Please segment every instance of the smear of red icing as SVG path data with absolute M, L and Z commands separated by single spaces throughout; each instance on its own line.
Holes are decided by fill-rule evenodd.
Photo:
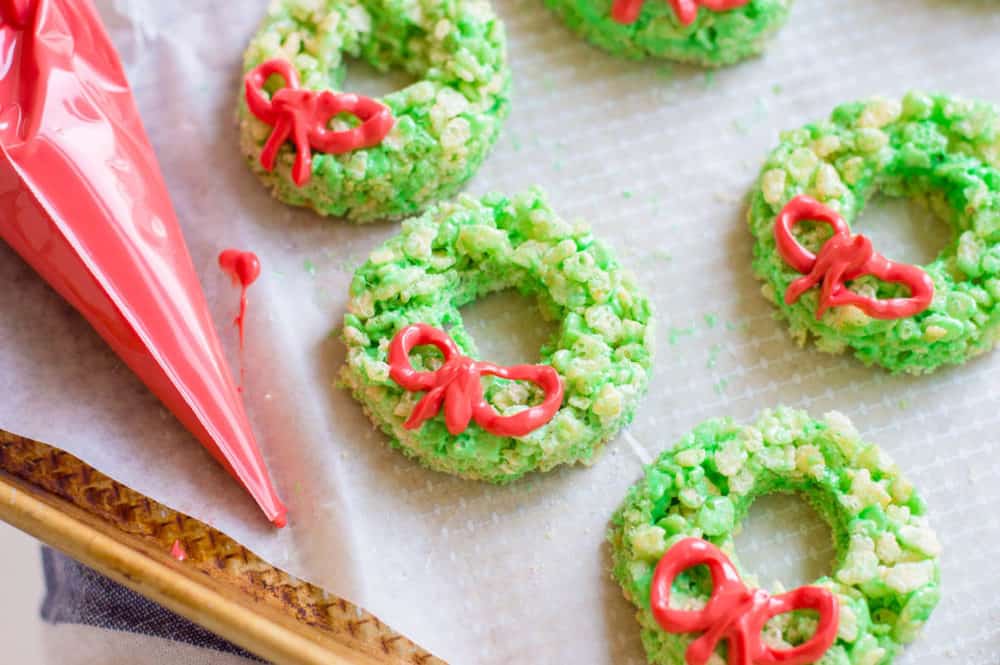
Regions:
M 250 111 L 258 118 L 274 128 L 261 153 L 260 162 L 267 171 L 273 170 L 279 148 L 290 137 L 296 148 L 296 155 L 292 176 L 296 185 L 303 186 L 311 177 L 311 148 L 333 155 L 378 145 L 393 127 L 394 119 L 388 107 L 370 98 L 350 93 L 335 93 L 329 90 L 317 91 L 301 88 L 297 72 L 289 61 L 271 58 L 245 75 L 245 96 Z M 328 127 L 331 119 L 342 113 L 354 115 L 362 122 L 359 126 L 347 130 L 333 131 Z M 285 87 L 277 90 L 269 99 L 263 90 L 266 82 L 271 75 L 277 75 L 284 79 Z
M 388 358 L 391 378 L 408 391 L 427 391 L 426 395 L 419 401 L 404 426 L 408 429 L 416 429 L 444 408 L 446 428 L 453 435 L 463 432 L 472 419 L 485 430 L 500 436 L 523 436 L 550 421 L 562 404 L 563 388 L 559 375 L 552 367 L 545 365 L 522 365 L 504 367 L 472 359 L 462 354 L 455 343 L 446 332 L 423 323 L 406 326 L 395 336 L 390 345 Z M 545 395 L 542 403 L 509 416 L 500 416 L 485 399 L 481 379 L 481 375 L 492 375 L 508 379 L 529 381 L 541 387 Z M 444 356 L 444 365 L 432 372 L 418 372 L 412 366 L 408 355 L 415 346 L 432 345 L 438 348 Z
M 731 10 L 746 5 L 751 0 L 667 0 L 673 9 L 680 23 L 686 26 L 692 24 L 695 20 L 700 6 L 718 12 Z M 617 22 L 623 24 L 632 24 L 638 19 L 644 0 L 614 0 L 612 7 L 612 18 Z
M 179 561 L 183 561 L 187 559 L 187 554 L 182 544 L 179 540 L 175 540 L 171 548 L 170 555 L 175 559 Z
M 218 261 L 220 268 L 232 278 L 234 284 L 239 285 L 241 289 L 239 312 L 234 321 L 239 330 L 240 346 L 242 351 L 245 339 L 245 318 L 248 300 L 247 295 L 248 288 L 256 281 L 260 274 L 261 268 L 259 259 L 253 252 L 233 249 L 226 249 L 219 254 Z
M 804 276 L 793 281 L 786 290 L 785 303 L 792 304 L 806 291 L 821 283 L 821 292 L 816 317 L 820 318 L 829 307 L 841 305 L 854 305 L 873 318 L 882 319 L 897 319 L 912 316 L 928 308 L 935 292 L 933 282 L 924 270 L 915 266 L 892 262 L 874 250 L 870 239 L 862 235 L 852 235 L 847 223 L 834 211 L 808 196 L 800 195 L 791 200 L 780 213 L 775 223 L 774 234 L 778 251 L 787 263 Z M 865 275 L 871 275 L 883 281 L 905 284 L 911 293 L 908 298 L 879 299 L 860 295 L 848 289 L 846 283 Z M 806 220 L 822 222 L 831 226 L 835 233 L 822 247 L 818 255 L 814 255 L 802 246 L 792 233 L 793 225 Z
M 91 324 L 124 362 L 251 494 L 269 519 L 279 526 L 286 522 L 286 509 L 275 492 L 223 353 L 154 151 L 145 132 L 123 66 L 92 2 L 79 0 L 4 0 L 0 5 L 0 40 L 3 55 L 0 70 L 0 236 Z
M 650 605 L 655 619 L 665 631 L 673 633 L 703 633 L 691 642 L 685 654 L 687 665 L 704 665 L 711 657 L 718 643 L 724 639 L 728 641 L 729 665 L 805 665 L 818 661 L 835 641 L 839 622 L 839 602 L 829 590 L 814 586 L 805 586 L 777 596 L 770 596 L 766 591 L 746 588 L 732 562 L 716 547 L 701 539 L 687 538 L 672 546 L 657 564 L 651 584 Z M 800 609 L 814 609 L 820 617 L 813 638 L 800 645 L 784 649 L 774 649 L 761 641 L 761 632 L 768 620 L 775 616 Z M 672 583 L 681 572 L 699 565 L 708 566 L 713 586 L 710 598 L 703 608 L 696 610 L 673 609 L 669 606 Z

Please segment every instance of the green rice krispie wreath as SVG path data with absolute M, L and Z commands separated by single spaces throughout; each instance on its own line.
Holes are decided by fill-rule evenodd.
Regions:
M 389 435 L 392 445 L 430 468 L 467 478 L 505 484 L 532 470 L 548 470 L 562 463 L 590 463 L 603 444 L 631 421 L 639 399 L 645 393 L 652 364 L 654 332 L 650 302 L 639 291 L 632 274 L 620 267 L 610 250 L 582 224 L 570 225 L 556 216 L 539 190 L 509 198 L 493 193 L 479 200 L 463 195 L 402 223 L 402 232 L 374 251 L 354 277 L 341 338 L 347 346 L 347 361 L 341 372 L 342 381 L 377 425 Z M 390 369 L 391 349 L 402 333 L 423 324 L 451 337 L 464 355 L 476 356 L 476 346 L 464 327 L 459 308 L 483 296 L 509 288 L 536 298 L 542 318 L 558 322 L 558 330 L 541 350 L 541 369 L 558 372 L 563 391 L 561 406 L 541 427 L 520 436 L 501 436 L 486 430 L 477 420 L 455 435 L 444 417 L 423 412 L 421 393 L 403 388 Z M 501 420 L 509 420 L 543 401 L 542 391 L 533 384 L 496 377 L 496 372 L 484 371 L 485 414 L 493 410 Z M 408 357 L 416 370 L 439 375 L 450 371 L 442 366 L 442 356 L 421 341 Z M 487 363 L 456 357 L 455 362 L 495 368 Z M 455 406 L 447 396 L 444 416 Z M 422 399 L 435 399 L 431 390 Z
M 251 167 L 281 201 L 358 222 L 401 217 L 417 213 L 435 201 L 451 196 L 476 172 L 496 140 L 509 107 L 510 74 L 506 60 L 506 42 L 503 26 L 486 0 L 273 0 L 261 27 L 243 57 L 247 91 L 240 96 L 239 113 L 242 151 Z M 342 89 L 346 69 L 344 55 L 362 59 L 380 71 L 399 67 L 419 81 L 377 100 L 331 91 Z
M 755 238 L 753 271 L 764 283 L 762 291 L 789 325 L 792 336 L 800 345 L 813 338 L 819 350 L 836 353 L 849 349 L 866 364 L 878 364 L 894 372 L 927 373 L 947 364 L 957 364 L 994 347 L 1000 319 L 1000 119 L 996 106 L 947 96 L 910 93 L 901 102 L 877 99 L 838 106 L 829 120 L 783 133 L 779 146 L 769 155 L 750 200 L 749 227 Z M 952 226 L 952 240 L 930 264 L 918 267 L 896 265 L 872 249 L 865 236 L 853 235 L 847 225 L 857 219 L 868 200 L 876 194 L 914 198 Z M 811 277 L 803 278 L 808 261 L 794 267 L 778 246 L 784 240 L 801 259 L 819 253 Z M 783 220 L 805 221 L 793 238 L 785 232 Z M 839 238 L 831 237 L 830 226 L 840 224 Z M 793 214 L 805 202 L 813 212 Z M 808 220 L 823 220 L 827 224 L 813 224 Z
M 613 572 L 626 597 L 636 605 L 642 640 L 649 661 L 657 665 L 683 665 L 687 647 L 698 635 L 666 632 L 655 619 L 650 603 L 651 584 L 657 563 L 672 546 L 689 538 L 703 539 L 720 548 L 739 567 L 732 538 L 756 497 L 777 492 L 797 493 L 807 500 L 831 526 L 837 551 L 836 571 L 811 585 L 831 591 L 839 602 L 839 622 L 835 640 L 820 661 L 825 665 L 887 665 L 905 644 L 914 640 L 939 600 L 939 543 L 926 518 L 924 504 L 896 466 L 877 446 L 863 442 L 847 417 L 833 411 L 818 422 L 802 411 L 781 408 L 764 412 L 754 426 L 740 426 L 727 419 L 714 419 L 701 424 L 646 469 L 644 479 L 632 488 L 614 517 L 609 535 L 612 548 Z M 808 640 L 818 628 L 815 616 L 799 611 L 778 615 L 768 622 L 760 639 L 763 645 L 784 650 Z M 677 576 L 672 587 L 671 607 L 696 608 L 708 600 L 713 582 L 703 569 L 694 568 Z
M 793 0 L 545 0 L 545 4 L 562 18 L 570 28 L 598 47 L 612 54 L 632 59 L 653 57 L 714 67 L 733 64 L 760 53 L 773 34 L 785 23 Z

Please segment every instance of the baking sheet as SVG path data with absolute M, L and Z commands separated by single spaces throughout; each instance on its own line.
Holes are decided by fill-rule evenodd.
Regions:
M 330 386 L 345 353 L 331 333 L 342 319 L 351 269 L 396 228 L 388 223 L 356 228 L 272 201 L 239 158 L 234 113 L 242 52 L 267 2 L 104 0 L 99 6 L 125 62 L 233 367 L 239 364 L 233 318 L 238 296 L 214 262 L 224 246 L 253 248 L 263 260 L 264 275 L 251 291 L 244 394 L 276 484 L 290 507 L 291 527 L 270 530 L 252 503 L 70 309 L 6 247 L 0 247 L 0 427 L 60 445 L 116 479 L 230 534 L 278 566 L 358 602 L 445 659 L 457 663 L 644 663 L 631 609 L 609 578 L 604 534 L 608 517 L 647 461 L 703 419 L 724 414 L 747 420 L 762 408 L 782 403 L 813 411 L 841 410 L 897 460 L 925 496 L 943 544 L 943 600 L 921 639 L 898 662 L 1000 664 L 1000 579 L 992 566 L 1000 548 L 1000 483 L 998 353 L 930 377 L 893 377 L 852 360 L 796 348 L 772 315 L 749 271 L 750 240 L 743 221 L 745 195 L 778 132 L 825 116 L 836 103 L 877 94 L 898 96 L 909 88 L 937 89 L 1000 103 L 1000 7 L 992 0 L 802 0 L 765 58 L 714 73 L 676 65 L 620 62 L 584 45 L 534 0 L 500 0 L 496 6 L 507 26 L 515 84 L 513 112 L 495 152 L 468 189 L 513 192 L 541 183 L 563 216 L 586 218 L 638 274 L 658 309 L 659 349 L 652 385 L 631 429 L 614 441 L 596 465 L 535 476 L 501 489 L 428 472 L 389 449 L 347 394 Z M 807 582 L 831 566 L 824 525 L 795 499 L 766 499 L 756 506 L 738 542 L 742 560 L 765 580 L 781 579 L 787 586 Z M 530 302 L 500 294 L 464 310 L 485 354 L 502 362 L 534 360 L 546 331 L 537 329 Z M 858 223 L 887 253 L 904 260 L 925 260 L 946 242 L 947 231 L 901 202 L 876 200 Z M 406 79 L 377 79 L 359 65 L 347 77 L 358 91 L 374 94 Z

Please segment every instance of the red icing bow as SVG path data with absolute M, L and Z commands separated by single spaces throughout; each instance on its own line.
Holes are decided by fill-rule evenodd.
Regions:
M 667 0 L 673 9 L 680 23 L 686 26 L 692 24 L 696 19 L 699 7 L 704 7 L 710 10 L 718 12 L 731 10 L 745 5 L 751 0 Z M 622 24 L 632 24 L 638 19 L 644 0 L 614 0 L 612 7 L 612 19 Z
M 810 197 L 800 195 L 791 200 L 779 214 L 774 229 L 774 233 L 778 251 L 786 262 L 804 276 L 792 282 L 785 293 L 785 303 L 792 304 L 806 291 L 822 283 L 817 319 L 831 306 L 854 305 L 871 317 L 879 319 L 896 319 L 912 316 L 928 308 L 934 296 L 934 285 L 927 273 L 916 266 L 894 263 L 874 250 L 870 239 L 862 235 L 852 235 L 848 226 L 841 216 Z M 848 289 L 845 282 L 870 274 L 883 281 L 905 284 L 911 292 L 908 298 L 879 299 L 860 295 Z M 803 247 L 792 234 L 793 225 L 806 220 L 825 222 L 833 228 L 834 234 L 823 246 L 817 257 Z
M 296 157 L 293 170 L 293 180 L 299 187 L 308 182 L 311 174 L 311 148 L 333 155 L 378 145 L 393 127 L 394 120 L 388 107 L 370 98 L 349 93 L 335 93 L 329 90 L 317 91 L 300 88 L 297 72 L 288 60 L 270 59 L 247 73 L 244 80 L 246 101 L 251 112 L 258 118 L 274 128 L 261 153 L 261 164 L 268 171 L 273 170 L 279 148 L 290 137 L 296 148 Z M 331 119 L 342 113 L 354 114 L 362 123 L 358 126 L 344 131 L 332 131 L 328 126 Z M 264 93 L 264 83 L 275 73 L 285 80 L 286 87 L 276 91 L 269 99 Z
M 729 665 L 804 665 L 818 661 L 834 642 L 838 630 L 839 602 L 829 590 L 813 586 L 805 586 L 777 596 L 772 596 L 760 589 L 751 590 L 745 586 L 731 561 L 715 546 L 701 539 L 687 538 L 674 545 L 662 558 L 656 568 L 651 585 L 650 602 L 653 615 L 663 629 L 672 633 L 703 633 L 688 646 L 685 656 L 687 665 L 705 665 L 720 641 L 725 638 L 728 642 Z M 813 609 L 820 615 L 814 636 L 803 644 L 785 649 L 775 649 L 762 643 L 760 635 L 764 626 L 772 617 L 799 609 Z M 673 582 L 681 572 L 702 564 L 707 566 L 711 574 L 713 589 L 707 604 L 699 610 L 671 609 L 670 595 Z
M 390 377 L 408 391 L 427 391 L 426 395 L 419 401 L 403 427 L 415 429 L 438 413 L 443 405 L 447 430 L 454 435 L 463 432 L 472 419 L 485 430 L 500 436 L 524 436 L 551 420 L 562 404 L 563 388 L 559 375 L 552 367 L 543 365 L 518 365 L 509 368 L 474 360 L 462 354 L 447 332 L 419 322 L 404 328 L 392 339 L 389 350 Z M 541 387 L 546 395 L 542 403 L 509 416 L 500 416 L 485 399 L 480 379 L 483 374 L 509 379 L 530 381 Z M 444 356 L 444 364 L 437 370 L 430 372 L 417 372 L 410 364 L 409 353 L 415 346 L 432 345 L 438 348 Z

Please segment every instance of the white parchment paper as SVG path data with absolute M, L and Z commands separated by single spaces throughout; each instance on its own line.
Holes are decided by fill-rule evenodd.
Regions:
M 251 290 L 245 397 L 276 483 L 291 510 L 291 527 L 279 532 L 268 527 L 246 495 L 155 400 L 79 317 L 6 247 L 0 247 L 0 426 L 62 447 L 136 489 L 220 528 L 281 567 L 360 603 L 452 663 L 644 663 L 631 609 L 608 576 L 604 532 L 611 513 L 646 462 L 701 420 L 723 414 L 747 420 L 760 409 L 784 403 L 813 411 L 841 410 L 896 459 L 924 494 L 943 544 L 944 597 L 921 641 L 906 651 L 903 664 L 1000 664 L 1000 529 L 999 352 L 928 378 L 899 377 L 793 345 L 751 278 L 743 199 L 778 132 L 824 117 L 836 103 L 875 94 L 898 95 L 911 88 L 935 89 L 1000 102 L 1000 4 L 990 0 L 802 0 L 765 58 L 715 73 L 680 66 L 620 62 L 586 46 L 533 0 L 498 0 L 507 25 L 516 96 L 504 136 L 469 190 L 512 192 L 541 183 L 565 217 L 585 217 L 638 274 L 657 306 L 660 333 L 655 378 L 634 423 L 592 468 L 563 469 L 500 489 L 429 473 L 391 450 L 347 394 L 330 386 L 344 351 L 332 334 L 342 318 L 351 269 L 396 228 L 387 224 L 356 228 L 272 201 L 239 158 L 234 113 L 242 51 L 264 10 L 265 0 L 182 1 L 104 0 L 100 8 L 125 62 L 231 362 L 239 366 L 232 320 L 238 296 L 215 265 L 216 253 L 228 246 L 252 248 L 263 258 L 264 276 Z M 800 585 L 829 569 L 831 556 L 820 521 L 793 499 L 764 499 L 755 508 L 738 542 L 743 560 L 765 579 Z M 497 296 L 466 309 L 483 351 L 499 361 L 532 361 L 545 331 L 533 326 L 532 305 L 516 297 Z M 906 261 L 928 260 L 947 240 L 946 228 L 904 203 L 875 201 L 858 222 L 885 252 Z M 358 65 L 348 81 L 369 95 L 406 82 L 378 80 Z

